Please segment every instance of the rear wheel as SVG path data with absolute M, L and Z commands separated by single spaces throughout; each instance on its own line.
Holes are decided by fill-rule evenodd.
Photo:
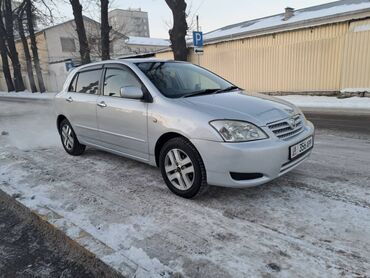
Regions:
M 184 138 L 178 137 L 170 140 L 164 144 L 160 153 L 159 162 L 163 178 L 170 190 L 174 193 L 185 198 L 191 198 L 204 191 L 207 185 L 206 180 L 206 171 L 202 160 L 198 152 L 192 144 Z
M 86 146 L 82 144 L 78 141 L 77 137 L 71 125 L 67 119 L 63 119 L 65 120 L 62 120 L 59 127 L 59 131 L 61 138 L 62 143 L 65 150 L 68 153 L 75 156 L 80 155 L 85 151 Z

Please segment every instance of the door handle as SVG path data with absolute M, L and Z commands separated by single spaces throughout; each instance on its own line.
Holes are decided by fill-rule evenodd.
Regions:
M 101 103 L 97 103 L 98 106 L 104 108 L 102 107 L 106 107 L 107 106 L 105 102 L 103 101 L 99 102 Z
M 68 102 L 73 102 L 73 101 L 72 97 L 69 97 L 65 100 Z

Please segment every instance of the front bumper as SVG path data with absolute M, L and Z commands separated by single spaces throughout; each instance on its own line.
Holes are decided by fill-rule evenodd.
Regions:
M 308 121 L 303 132 L 291 139 L 286 141 L 276 138 L 271 138 L 264 140 L 240 143 L 231 143 L 219 142 L 196 139 L 190 140 L 199 152 L 205 165 L 207 176 L 207 182 L 211 185 L 240 188 L 260 185 L 272 180 L 288 172 L 293 169 L 305 160 L 310 154 L 312 149 L 300 157 L 291 161 L 289 159 L 289 147 L 314 134 L 314 126 Z M 230 172 L 241 173 L 261 173 L 262 177 L 244 180 L 236 180 L 231 177 Z

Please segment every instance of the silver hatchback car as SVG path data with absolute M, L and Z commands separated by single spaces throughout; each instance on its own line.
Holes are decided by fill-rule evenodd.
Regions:
M 72 155 L 79 155 L 83 153 L 86 145 L 94 147 L 160 167 L 164 181 L 172 192 L 186 198 L 194 197 L 208 184 L 212 185 L 241 188 L 259 185 L 272 180 L 293 169 L 309 156 L 313 147 L 314 137 L 314 127 L 305 117 L 299 109 L 290 103 L 264 95 L 247 93 L 226 80 L 203 68 L 190 63 L 152 59 L 127 59 L 106 61 L 85 65 L 74 69 L 68 77 L 61 92 L 56 95 L 55 102 L 57 118 L 57 126 L 65 151 Z

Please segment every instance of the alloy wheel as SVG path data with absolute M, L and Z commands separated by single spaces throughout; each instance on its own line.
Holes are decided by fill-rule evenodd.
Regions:
M 191 160 L 187 154 L 183 151 L 179 149 L 170 149 L 166 155 L 164 163 L 165 167 L 165 171 L 168 179 L 174 187 L 180 190 L 187 190 L 193 185 L 195 176 L 195 172 L 193 164 Z
M 62 128 L 62 140 L 65 147 L 70 151 L 73 149 L 74 145 L 74 140 L 71 127 L 67 124 L 64 124 Z

